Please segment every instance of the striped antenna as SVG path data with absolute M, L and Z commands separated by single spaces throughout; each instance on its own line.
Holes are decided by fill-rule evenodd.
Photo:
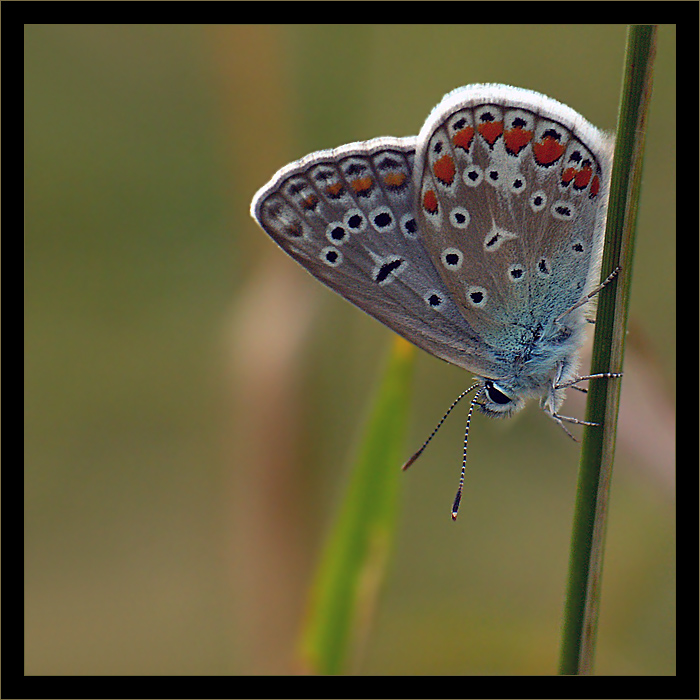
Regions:
M 433 431 L 417 452 L 402 466 L 402 470 L 407 470 L 418 458 L 439 430 L 446 419 L 459 402 L 471 391 L 480 386 L 480 383 L 475 383 L 470 387 L 458 396 L 447 410 Z M 471 417 L 471 409 L 469 415 Z
M 466 425 L 463 449 L 463 458 L 460 478 L 458 490 L 452 508 L 452 521 L 456 520 L 462 496 L 465 477 L 466 464 L 467 446 L 470 422 L 473 412 L 474 406 L 476 405 L 479 398 L 485 390 L 483 386 L 474 396 L 470 404 Z

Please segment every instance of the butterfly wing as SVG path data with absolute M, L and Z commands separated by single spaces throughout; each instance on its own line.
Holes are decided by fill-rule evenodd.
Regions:
M 453 301 L 424 246 L 416 218 L 413 173 L 416 139 L 383 137 L 366 142 L 355 143 L 333 150 L 314 153 L 283 168 L 255 196 L 251 206 L 251 214 L 280 247 L 320 281 L 411 342 L 438 357 L 471 370 L 485 370 L 484 362 L 473 352 L 478 339 Z
M 611 144 L 608 138 L 571 109 L 543 95 L 503 85 L 474 85 L 451 92 L 428 118 L 418 139 L 416 182 L 418 219 L 431 243 L 429 253 L 467 324 L 483 340 L 482 352 L 500 367 L 497 376 L 510 376 L 516 358 L 523 359 L 523 350 L 547 333 L 558 334 L 554 321 L 582 298 L 597 283 L 602 247 L 607 179 Z

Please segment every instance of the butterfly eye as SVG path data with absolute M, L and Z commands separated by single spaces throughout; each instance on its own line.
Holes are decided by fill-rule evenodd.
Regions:
M 490 401 L 496 404 L 503 405 L 510 403 L 512 400 L 506 395 L 498 389 L 497 389 L 493 383 L 487 382 L 485 387 L 485 391 Z

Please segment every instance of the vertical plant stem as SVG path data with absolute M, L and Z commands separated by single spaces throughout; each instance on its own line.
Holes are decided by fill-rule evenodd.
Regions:
M 656 40 L 656 25 L 631 25 L 628 30 L 625 71 L 618 122 L 602 268 L 602 279 L 618 266 L 622 269 L 616 280 L 601 291 L 597 313 L 591 373 L 622 372 L 632 270 L 634 243 L 648 109 L 651 93 Z M 572 536 L 567 594 L 565 608 L 559 674 L 564 675 L 587 675 L 592 674 L 601 588 L 604 544 L 621 379 L 592 380 L 589 389 L 586 419 L 603 426 L 588 428 L 584 431 Z

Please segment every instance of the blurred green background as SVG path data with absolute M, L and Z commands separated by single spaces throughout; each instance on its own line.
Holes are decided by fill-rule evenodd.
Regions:
M 625 43 L 624 25 L 301 26 L 25 25 L 25 674 L 237 674 L 294 672 L 296 639 L 314 562 L 341 497 L 353 451 L 391 336 L 389 331 L 319 285 L 269 241 L 248 215 L 251 196 L 284 164 L 309 152 L 375 136 L 415 134 L 445 92 L 471 82 L 504 82 L 541 91 L 575 108 L 600 128 L 614 130 Z M 396 548 L 373 624 L 352 670 L 377 674 L 552 674 L 556 669 L 579 448 L 534 405 L 511 421 L 472 420 L 466 493 L 456 525 L 448 515 L 459 475 L 465 410 L 452 418 L 412 471 L 402 475 L 402 512 Z M 661 26 L 649 126 L 615 476 L 613 483 L 596 669 L 599 674 L 674 674 L 675 666 L 674 402 L 675 398 L 675 27 Z M 418 351 L 409 455 L 421 444 L 451 401 L 471 380 L 465 373 Z M 582 416 L 583 404 L 571 391 L 566 414 Z

